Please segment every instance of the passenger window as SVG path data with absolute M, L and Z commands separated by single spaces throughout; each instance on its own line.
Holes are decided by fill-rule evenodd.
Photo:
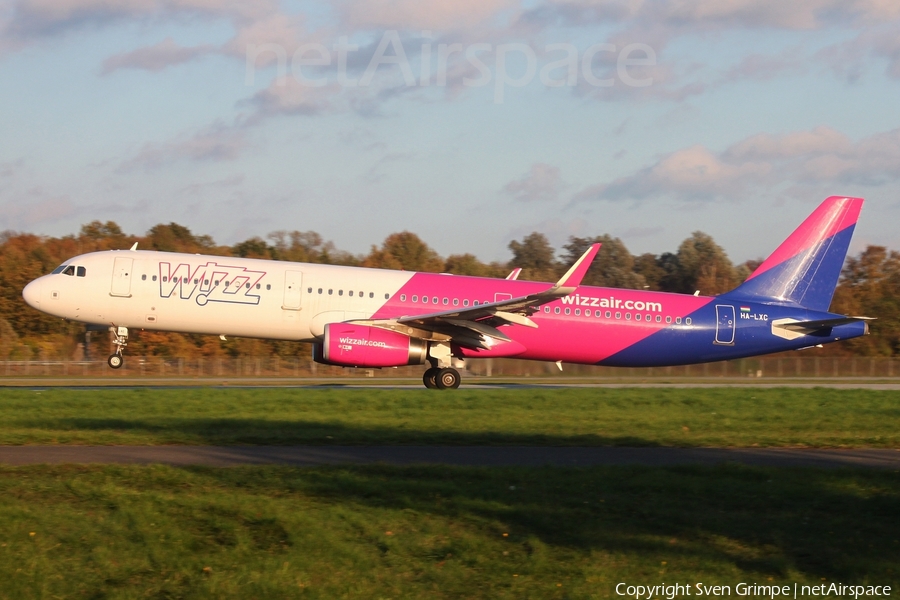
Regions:
M 354 293 L 351 289 L 348 293 L 349 296 L 352 297 L 353 297 Z
M 183 283 L 187 284 L 188 283 L 188 279 L 187 277 L 183 277 Z
M 405 294 L 401 294 L 400 298 L 401 302 L 405 302 L 406 300 L 406 296 Z
M 568 315 L 570 315 L 571 311 L 570 307 L 565 309 L 565 314 Z
M 625 319 L 627 320 L 631 320 L 631 313 L 626 313 L 625 315 Z
M 615 318 L 617 319 L 621 319 L 621 312 L 616 312 L 615 314 Z
M 255 287 L 256 287 L 257 290 L 261 289 L 261 284 L 259 284 L 257 283 Z M 309 290 L 311 294 L 312 289 L 310 288 Z
M 545 306 L 544 308 L 544 312 L 546 313 L 550 313 L 551 312 L 551 308 L 549 306 Z
M 418 297 L 417 295 L 413 295 L 412 297 L 412 301 L 413 303 L 417 303 L 418 301 Z
M 329 289 L 328 291 L 328 295 L 333 295 L 333 289 Z
M 389 294 L 387 293 L 385 293 L 385 298 L 386 300 L 389 299 Z
M 463 301 L 463 305 L 464 307 L 468 307 L 469 305 L 469 301 L 468 299 L 464 299 Z
M 637 313 L 635 315 L 635 319 L 636 321 L 640 321 L 642 318 L 641 314 Z
M 374 298 L 374 293 L 372 292 L 369 293 L 369 298 Z
M 199 279 L 194 279 L 193 282 L 195 285 L 199 284 Z
M 454 300 L 453 298 L 453 305 L 455 306 L 459 306 L 459 300 L 455 298 Z
M 271 290 L 271 284 L 267 284 L 266 287 L 267 290 Z
M 661 316 L 659 315 L 657 315 L 655 320 L 656 320 L 657 323 L 661 322 Z
M 77 276 L 80 277 L 85 277 L 86 275 L 86 268 L 82 266 L 78 266 L 77 269 Z
M 322 294 L 323 293 L 323 289 L 322 288 L 318 288 L 318 294 Z
M 364 293 L 363 291 L 359 291 L 358 295 L 360 298 L 364 297 Z
M 143 273 L 141 277 L 143 281 L 146 281 L 147 280 L 147 276 L 148 275 L 144 274 Z
M 473 306 L 477 306 L 479 305 L 479 301 L 478 300 L 474 300 L 473 302 Z
M 560 307 L 555 307 L 554 309 L 554 313 L 556 314 L 560 314 L 561 310 Z
M 672 317 L 670 316 L 666 316 L 666 323 L 670 324 L 671 322 L 672 324 Z
M 445 297 L 444 299 L 443 297 L 443 305 L 448 305 L 449 303 L 449 299 Z
M 675 319 L 675 323 L 677 324 L 681 324 L 682 322 L 682 318 L 680 317 L 676 317 Z
M 162 282 L 168 282 L 168 278 L 167 276 L 163 276 L 162 278 Z
M 151 279 L 155 282 L 156 280 L 157 282 L 157 276 L 155 275 L 153 275 Z
M 308 288 L 308 293 L 313 293 L 313 288 L 311 287 Z M 257 289 L 259 289 L 259 284 L 257 284 Z
M 343 290 L 339 290 L 338 295 L 341 296 L 343 295 Z
M 576 316 L 580 316 L 581 313 L 580 308 L 576 308 L 578 309 L 575 309 L 575 314 Z
M 438 303 L 439 305 L 439 301 L 438 297 L 433 297 L 433 303 L 437 305 Z
M 687 325 L 691 325 L 692 323 L 692 319 L 689 317 L 688 316 L 685 320 L 685 324 Z
M 219 286 L 220 282 L 220 280 L 214 280 L 214 286 Z M 164 276 L 163 281 L 165 281 L 165 277 Z
M 205 287 L 209 285 L 209 280 L 204 279 L 203 283 Z M 154 278 L 155 280 L 155 277 Z
M 611 311 L 606 311 L 605 314 L 605 318 L 611 318 Z
M 245 284 L 245 288 L 248 289 L 252 288 L 251 287 L 251 285 L 249 282 Z M 195 282 L 196 284 L 196 279 Z

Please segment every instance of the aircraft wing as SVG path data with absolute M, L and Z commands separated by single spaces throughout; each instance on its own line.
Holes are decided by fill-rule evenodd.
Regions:
M 593 244 L 573 265 L 557 283 L 543 291 L 524 296 L 452 310 L 362 322 L 378 327 L 406 332 L 414 337 L 434 337 L 427 334 L 436 334 L 464 346 L 483 349 L 490 347 L 489 338 L 502 341 L 511 340 L 498 327 L 511 324 L 533 327 L 538 327 L 529 317 L 539 310 L 540 306 L 566 296 L 579 286 L 599 249 L 601 244 Z

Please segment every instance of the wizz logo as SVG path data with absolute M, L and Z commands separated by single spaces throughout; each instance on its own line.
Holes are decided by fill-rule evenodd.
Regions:
M 252 271 L 243 267 L 220 265 L 214 262 L 209 262 L 203 265 L 192 266 L 188 264 L 179 264 L 173 269 L 171 263 L 161 262 L 159 266 L 160 296 L 164 298 L 171 298 L 177 292 L 181 300 L 194 298 L 200 307 L 210 302 L 220 302 L 259 305 L 260 297 L 256 287 L 266 274 L 266 272 Z

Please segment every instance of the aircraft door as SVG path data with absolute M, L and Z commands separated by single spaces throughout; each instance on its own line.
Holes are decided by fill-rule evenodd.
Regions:
M 717 324 L 716 329 L 715 344 L 726 345 L 734 345 L 735 335 L 735 311 L 734 306 L 728 305 L 716 305 Z
M 285 273 L 284 292 L 282 308 L 286 310 L 301 310 L 302 276 L 302 272 L 289 270 Z
M 114 265 L 110 292 L 111 296 L 127 297 L 131 296 L 130 290 L 132 269 L 133 269 L 133 259 L 126 257 L 117 257 L 114 261 Z

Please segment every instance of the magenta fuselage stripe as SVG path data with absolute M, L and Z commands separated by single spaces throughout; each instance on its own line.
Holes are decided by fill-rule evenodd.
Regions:
M 838 234 L 857 223 L 862 206 L 863 200 L 858 198 L 830 197 L 821 205 L 761 264 L 747 280 L 751 280 L 788 261 L 819 243 Z
M 660 292 L 581 286 L 568 296 L 545 305 L 531 317 L 538 327 L 511 326 L 501 328 L 515 343 L 497 345 L 492 352 L 463 352 L 468 356 L 513 356 L 530 359 L 590 363 L 596 363 L 668 327 L 674 327 L 676 318 L 684 318 L 711 302 L 713 298 Z M 373 315 L 372 319 L 386 319 L 441 312 L 457 308 L 464 309 L 463 301 L 484 303 L 510 297 L 519 297 L 545 290 L 553 284 L 422 273 L 416 273 Z M 428 303 L 422 302 L 423 296 L 428 297 Z

